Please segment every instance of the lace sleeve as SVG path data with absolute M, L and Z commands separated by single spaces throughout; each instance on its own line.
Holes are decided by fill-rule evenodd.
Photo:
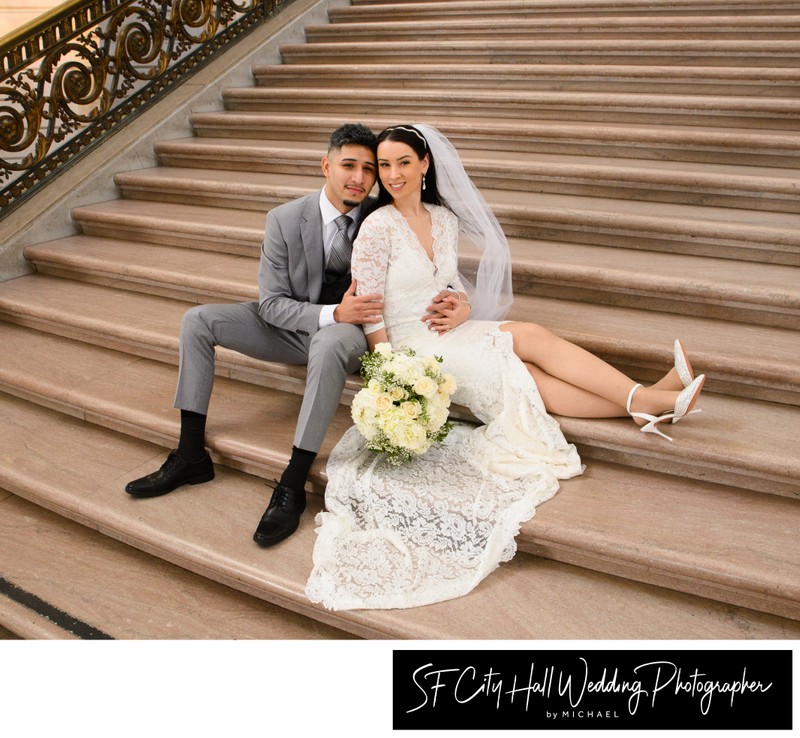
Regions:
M 389 237 L 389 230 L 380 215 L 380 211 L 376 211 L 363 222 L 353 246 L 351 269 L 353 278 L 357 280 L 357 294 L 384 294 L 385 281 L 391 248 Z M 385 327 L 385 322 L 381 322 L 363 326 L 364 332 L 368 334 Z

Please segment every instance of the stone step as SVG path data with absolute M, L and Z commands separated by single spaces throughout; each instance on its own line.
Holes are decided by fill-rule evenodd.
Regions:
M 178 328 L 187 303 L 170 306 L 165 298 L 146 297 L 94 285 L 63 285 L 64 280 L 34 276 L 2 284 L 0 313 L 8 325 L 1 325 L 4 345 L 14 350 L 0 371 L 0 389 L 162 444 L 177 432 L 177 414 L 169 408 L 174 391 Z M 595 420 L 561 418 L 562 429 L 586 457 L 608 460 L 631 466 L 795 498 L 799 493 L 800 465 L 793 436 L 800 408 L 715 394 L 710 391 L 703 396 L 703 413 L 676 427 L 675 444 L 638 431 L 625 419 Z M 254 428 L 254 434 L 275 434 L 283 425 L 293 428 L 302 389 L 302 370 L 270 366 L 220 350 L 219 373 L 247 380 L 247 384 L 219 376 L 213 401 L 225 405 L 224 413 L 212 407 L 211 414 L 225 421 L 210 431 L 209 442 L 228 463 L 251 473 L 271 474 L 287 462 L 288 443 L 278 457 L 266 457 L 264 449 L 228 432 L 241 423 L 250 423 L 255 408 L 272 403 L 270 428 Z M 575 314 L 580 342 L 601 355 L 598 346 L 617 343 L 615 353 L 649 363 L 648 350 L 661 353 L 661 374 L 671 365 L 669 355 L 676 324 L 691 322 L 680 318 L 667 329 L 658 319 L 641 326 L 635 324 L 636 311 L 605 312 L 595 319 L 614 318 L 633 327 L 622 339 L 608 339 L 609 326 L 602 323 L 599 336 Z M 742 358 L 744 352 L 727 356 L 735 371 L 758 374 L 760 369 L 775 379 L 777 362 Z M 526 310 L 535 310 L 542 323 L 562 332 L 556 322 L 548 319 L 547 307 L 564 316 L 564 304 L 532 299 L 524 301 Z M 693 335 L 682 333 L 696 369 L 713 372 Z M 340 433 L 351 424 L 344 404 L 330 434 Z M 672 336 L 658 346 L 655 334 Z M 44 331 L 32 338 L 24 327 Z M 124 351 L 108 358 L 108 348 Z M 34 298 L 48 288 L 47 299 Z M 67 342 L 57 336 L 67 336 L 79 342 Z M 796 374 L 797 362 L 786 371 Z M 263 374 L 254 379 L 260 364 Z
M 627 307 L 777 327 L 796 328 L 800 320 L 800 289 L 795 268 L 791 267 L 637 251 L 566 243 L 512 239 L 510 243 L 514 265 L 515 294 Z M 258 300 L 256 246 L 252 258 L 212 251 L 200 251 L 132 241 L 80 235 L 26 247 L 25 255 L 40 273 L 196 302 Z
M 675 337 L 681 337 L 708 378 L 708 391 L 793 405 L 800 405 L 800 354 L 795 332 L 785 329 L 753 326 L 704 318 L 698 315 L 677 315 L 526 295 L 517 297 L 509 318 L 542 323 L 569 340 L 582 345 L 642 381 L 656 381 L 671 363 L 671 348 Z M 184 312 L 193 302 L 255 300 L 257 295 L 254 260 L 252 269 L 239 264 L 232 284 L 209 287 L 209 273 L 231 268 L 231 257 L 189 251 L 187 257 L 196 263 L 204 273 L 190 272 L 177 287 L 169 287 L 169 275 L 179 271 L 185 257 L 168 260 L 174 266 L 120 265 L 127 277 L 114 283 L 120 290 L 37 275 L 4 283 L 0 292 L 0 312 L 5 320 L 170 363 L 177 363 L 179 326 Z M 218 366 L 222 375 L 302 393 L 303 369 L 251 360 L 219 348 Z M 149 251 L 158 261 L 159 249 Z M 137 294 L 127 291 L 137 289 L 149 294 Z M 136 269 L 143 273 L 136 282 Z M 143 243 L 134 248 L 147 249 Z
M 126 480 L 149 471 L 164 455 L 157 447 L 0 394 L 4 423 L 0 428 L 4 452 L 0 484 L 26 500 L 185 569 L 352 635 L 371 638 L 454 639 L 617 639 L 658 638 L 787 639 L 800 637 L 800 624 L 790 619 L 622 578 L 522 552 L 491 575 L 468 596 L 426 607 L 401 610 L 330 612 L 308 602 L 304 595 L 314 541 L 314 516 L 321 506 L 321 498 L 313 494 L 298 530 L 291 538 L 266 552 L 252 543 L 251 532 L 270 495 L 262 480 L 218 465 L 216 480 L 200 487 L 188 487 L 156 500 L 132 500 L 122 490 Z M 718 567 L 707 579 L 718 579 L 722 588 L 742 589 L 755 566 L 752 559 L 740 565 L 722 553 Z M 753 585 L 760 590 L 759 603 L 794 599 L 794 584 L 778 583 L 769 574 Z M 556 521 L 547 522 L 547 508 L 570 493 L 567 486 L 530 521 L 542 528 L 544 541 Z M 663 567 L 670 585 L 687 566 L 677 558 Z M 703 520 L 703 530 L 715 529 Z
M 800 74 L 797 69 L 781 67 L 711 67 L 565 64 L 546 64 L 410 63 L 398 68 L 396 64 L 355 64 L 346 56 L 339 63 L 311 64 L 256 65 L 252 68 L 257 84 L 264 87 L 321 86 L 328 84 L 355 88 L 378 87 L 384 89 L 395 87 L 412 87 L 416 89 L 467 89 L 475 92 L 489 90 L 559 91 L 726 95 L 730 96 L 791 97 L 796 95 Z
M 428 118 L 445 116 L 513 120 L 530 118 L 559 119 L 600 122 L 684 125 L 705 125 L 795 131 L 800 128 L 800 100 L 793 98 L 763 98 L 724 96 L 538 91 L 487 91 L 478 96 L 464 90 L 392 89 L 387 91 L 349 87 L 304 87 L 288 88 L 243 87 L 225 89 L 223 95 L 226 107 L 234 111 L 310 113 L 336 112 L 336 117 L 353 119 L 377 110 L 394 110 L 395 118 L 422 121 Z
M 340 63 L 343 57 L 353 63 L 392 63 L 403 57 L 404 62 L 489 63 L 603 64 L 737 66 L 796 67 L 800 59 L 800 53 L 796 41 L 776 40 L 740 40 L 632 39 L 628 38 L 606 39 L 582 38 L 579 45 L 570 40 L 547 38 L 534 40 L 495 38 L 461 40 L 449 38 L 445 39 L 384 40 L 379 42 L 350 40 L 281 45 L 280 54 L 285 63 Z
M 532 205 L 530 196 L 523 193 L 495 190 L 484 193 L 508 236 L 575 242 L 750 261 L 756 261 L 797 266 L 800 262 L 797 246 L 797 215 L 707 206 L 649 202 L 645 208 L 639 202 L 543 193 L 536 194 Z
M 535 195 L 498 189 L 482 191 L 508 236 L 628 248 L 797 266 L 800 262 L 800 215 L 683 204 L 649 202 L 645 210 L 639 202 L 598 197 L 541 193 Z M 71 214 L 84 233 L 174 244 L 179 235 L 191 246 L 219 242 L 239 253 L 245 238 L 252 244 L 253 229 L 258 230 L 257 242 L 261 243 L 267 209 L 319 188 L 319 176 L 283 175 L 160 167 L 117 174 L 115 180 L 126 199 L 75 208 Z M 210 229 L 179 223 L 197 214 Z M 213 208 L 207 218 L 198 206 Z
M 3 564 L 3 575 L 13 596 L 0 596 L 0 622 L 23 637 L 103 639 L 260 639 L 339 639 L 351 637 L 345 632 L 222 585 L 118 541 L 0 489 L 0 548 Z M 121 448 L 115 433 L 107 432 L 106 459 Z M 65 475 L 70 474 L 68 457 L 56 461 Z M 42 430 L 59 425 L 60 419 L 53 413 L 50 424 Z M 12 424 L 21 418 L 11 410 Z
M 791 132 L 756 132 L 748 129 L 655 125 L 597 124 L 589 122 L 467 120 L 443 117 L 426 121 L 446 134 L 459 150 L 463 149 L 598 156 L 743 165 L 792 168 L 800 167 L 800 136 Z M 287 140 L 312 142 L 325 147 L 330 131 L 331 121 L 328 115 L 313 116 L 270 114 L 226 111 L 211 113 L 195 113 L 189 118 L 196 135 L 202 138 L 242 138 L 274 145 L 285 145 Z M 396 119 L 378 115 L 361 116 L 360 120 L 377 132 L 396 123 Z
M 800 175 L 796 170 L 735 165 L 656 161 L 580 155 L 508 152 L 464 147 L 459 152 L 466 169 L 478 187 L 511 190 L 529 193 L 544 192 L 651 201 L 673 202 L 785 212 L 800 213 Z M 286 174 L 318 174 L 323 146 L 312 146 L 303 142 L 265 142 L 254 139 L 195 138 L 157 142 L 154 147 L 161 166 Z
M 193 303 L 258 300 L 257 284 L 259 245 L 254 241 L 250 256 L 230 254 L 219 251 L 200 251 L 189 248 L 150 244 L 145 242 L 89 236 L 79 235 L 32 245 L 25 249 L 26 258 L 35 266 L 38 273 L 182 300 Z
M 580 15 L 562 18 L 528 17 L 496 15 L 491 18 L 452 18 L 448 15 L 432 23 L 428 20 L 345 22 L 305 25 L 306 40 L 312 43 L 342 40 L 369 40 L 375 43 L 408 39 L 415 41 L 446 36 L 447 40 L 486 39 L 523 39 L 529 41 L 558 39 L 564 41 L 578 42 L 591 39 L 622 40 L 689 39 L 714 41 L 728 39 L 797 41 L 800 33 L 800 12 L 773 15 L 729 15 L 722 13 L 698 16 L 677 14 L 666 16 L 590 17 Z
M 150 200 L 122 199 L 77 207 L 72 210 L 72 217 L 81 232 L 87 235 L 217 251 L 237 255 L 256 256 L 264 237 L 267 211 L 274 203 L 259 210 L 225 208 Z M 295 197 L 303 192 L 297 188 Z
M 721 11 L 728 15 L 754 15 L 797 13 L 800 9 L 797 0 L 674 0 L 668 2 L 659 2 L 652 0 L 539 0 L 534 4 L 525 0 L 440 0 L 433 2 L 408 0 L 402 3 L 397 0 L 353 0 L 350 6 L 334 7 L 329 10 L 329 16 L 333 22 L 385 19 L 389 20 L 434 18 L 438 21 L 445 14 L 450 18 L 464 17 L 468 18 L 517 15 L 527 17 L 563 17 L 578 14 L 582 17 L 625 15 L 629 16 L 640 15 L 647 17 L 665 15 L 706 15 L 710 12 Z
M 628 469 L 600 461 L 591 461 L 583 477 L 562 484 L 561 492 L 547 507 L 548 514 L 522 526 L 519 548 L 541 556 L 632 579 L 800 620 L 800 572 L 792 550 L 792 538 L 800 508 L 796 500 L 742 491 L 704 481 L 693 482 L 640 469 Z M 177 412 L 166 418 L 168 391 L 174 384 L 174 369 L 146 360 L 135 362 L 121 354 L 35 334 L 17 337 L 10 343 L 33 364 L 44 342 L 59 345 L 60 355 L 73 359 L 68 377 L 61 371 L 61 386 L 45 391 L 46 371 L 29 367 L 35 376 L 21 374 L 17 384 L 5 380 L 1 386 L 12 394 L 19 390 L 35 402 L 38 397 L 44 407 L 85 412 L 86 419 L 106 427 L 127 426 L 129 435 L 143 437 L 169 429 L 166 446 L 175 445 Z M 229 458 L 224 448 L 238 446 L 242 457 L 230 466 L 245 465 L 249 457 L 259 457 L 263 468 L 258 476 L 274 474 L 277 459 L 291 446 L 293 423 L 280 422 L 264 433 L 259 417 L 289 419 L 297 411 L 298 399 L 290 394 L 251 388 L 222 378 L 217 384 L 218 401 L 209 417 L 208 444 L 212 453 Z M 321 489 L 325 485 L 324 462 L 330 448 L 350 422 L 345 407 L 340 411 L 315 469 L 313 482 Z M 151 394 L 145 399 L 128 391 L 111 398 L 109 390 L 112 381 L 145 382 Z M 10 433 L 18 433 L 13 410 L 8 412 Z M 8 450 L 16 472 L 21 470 L 13 452 Z M 750 521 L 746 533 L 740 530 L 742 518 Z M 663 535 L 652 533 L 662 525 Z M 18 358 L 21 370 L 26 359 Z
M 14 281 L 4 284 L 0 306 L 9 320 L 173 363 L 177 361 L 177 334 L 187 303 L 257 300 L 255 261 L 248 263 L 223 254 L 192 252 L 167 256 L 162 248 L 132 243 L 141 256 L 119 264 L 118 271 L 126 273 L 124 279 L 116 279 L 113 286 L 183 300 L 178 302 L 90 288 L 63 280 Z M 698 356 L 712 391 L 794 405 L 800 404 L 800 357 L 794 331 L 760 326 L 757 332 L 747 324 L 713 320 L 698 315 L 672 315 L 651 311 L 646 313 L 623 306 L 602 306 L 536 296 L 518 296 L 509 317 L 513 319 L 537 321 L 596 353 L 638 378 L 655 381 L 669 364 L 669 347 L 676 336 L 681 336 L 688 345 L 704 347 Z M 232 354 L 224 361 L 228 375 L 262 384 L 258 362 L 242 365 L 239 354 Z M 270 367 L 268 384 L 291 383 L 304 376 L 287 367 Z M 173 276 L 190 260 L 193 265 L 184 277 L 171 283 Z M 38 308 L 40 293 L 51 297 L 50 303 Z M 97 320 L 98 313 L 115 317 L 110 322 Z M 228 273 L 227 281 L 214 279 L 214 273 Z M 86 294 L 89 306 L 99 303 L 102 309 L 87 307 L 82 296 Z M 82 277 L 103 284 L 96 275 Z M 251 380 L 243 372 L 256 372 Z M 70 276 L 78 276 L 74 266 Z
M 35 613 L 27 607 L 7 597 L 1 597 L 0 602 L 0 619 L 7 624 L 7 628 L 0 626 L 0 640 L 43 640 L 66 639 L 76 640 L 76 638 L 62 628 Z

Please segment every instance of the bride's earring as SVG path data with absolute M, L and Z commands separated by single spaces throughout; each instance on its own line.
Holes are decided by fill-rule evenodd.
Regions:
M 423 173 L 422 178 L 422 190 L 425 190 L 426 188 L 425 173 Z

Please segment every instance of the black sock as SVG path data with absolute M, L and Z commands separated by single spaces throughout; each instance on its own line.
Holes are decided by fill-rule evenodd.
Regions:
M 185 410 L 181 410 L 181 426 L 178 450 L 179 456 L 186 462 L 195 462 L 201 460 L 205 455 L 205 437 L 206 415 Z
M 316 457 L 316 453 L 293 447 L 290 461 L 281 478 L 280 483 L 298 492 L 304 490 L 305 485 L 309 472 L 311 466 Z

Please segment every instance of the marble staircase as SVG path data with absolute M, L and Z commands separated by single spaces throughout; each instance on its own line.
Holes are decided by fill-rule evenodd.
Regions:
M 457 0 L 401 2 L 357 1 L 330 10 L 330 23 L 306 26 L 307 43 L 284 45 L 281 65 L 253 64 L 253 86 L 224 89 L 220 111 L 192 113 L 193 137 L 156 143 L 160 166 L 116 175 L 119 198 L 73 209 L 78 234 L 26 247 L 37 273 L 0 283 L 0 434 L 1 577 L 102 633 L 118 638 L 787 639 L 800 638 L 800 559 L 795 541 L 800 524 L 800 455 L 795 437 L 800 426 L 800 203 L 799 120 L 800 2 L 729 0 Z M 392 123 L 425 120 L 451 137 L 511 239 L 516 298 L 511 317 L 539 321 L 646 382 L 669 367 L 673 338 L 681 336 L 696 368 L 709 376 L 701 414 L 674 428 L 674 444 L 636 432 L 630 421 L 562 419 L 562 427 L 587 462 L 586 474 L 569 482 L 519 531 L 519 553 L 466 598 L 408 611 L 332 613 L 309 603 L 303 595 L 314 539 L 313 513 L 322 507 L 327 453 L 350 422 L 346 403 L 359 384 L 353 376 L 311 476 L 312 504 L 297 534 L 276 548 L 262 551 L 249 538 L 286 461 L 304 380 L 303 368 L 261 362 L 218 349 L 218 377 L 210 411 L 207 442 L 219 470 L 215 481 L 154 500 L 129 500 L 123 483 L 157 467 L 178 437 L 178 415 L 172 408 L 181 315 L 194 303 L 255 299 L 258 250 L 268 209 L 319 187 L 318 164 L 330 129 L 355 118 L 378 130 Z M 69 638 L 81 635 L 10 598 L 0 595 L 0 626 L 27 638 Z

